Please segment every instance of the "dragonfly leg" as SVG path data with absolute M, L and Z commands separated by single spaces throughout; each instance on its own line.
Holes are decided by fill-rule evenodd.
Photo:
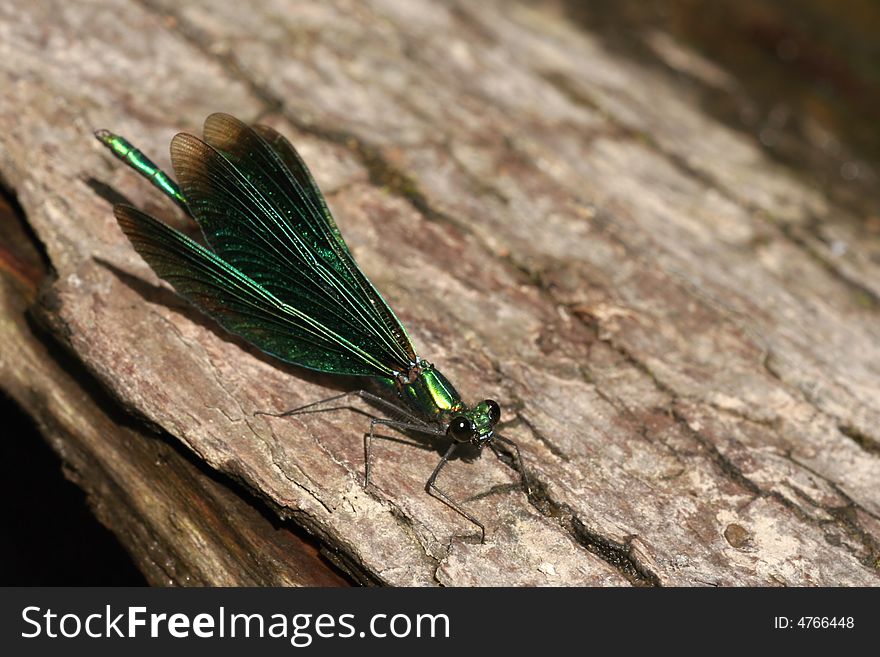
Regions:
M 376 425 L 388 426 L 400 430 L 410 430 L 433 435 L 446 435 L 442 432 L 434 429 L 422 423 L 416 424 L 398 421 L 382 418 L 374 418 L 371 420 L 369 432 L 364 435 L 365 465 L 365 469 L 364 488 L 368 487 L 370 482 L 370 477 L 372 454 L 372 441 L 375 436 L 374 431 Z
M 481 543 L 485 543 L 485 526 L 480 522 L 471 514 L 455 502 L 435 485 L 435 481 L 440 472 L 454 453 L 459 444 L 453 443 L 443 456 L 431 475 L 426 484 L 426 491 L 432 496 L 438 499 L 458 513 L 480 528 L 481 536 Z
M 299 414 L 313 412 L 321 412 L 318 410 L 309 410 L 318 406 L 347 398 L 356 396 L 412 420 L 415 425 L 421 421 L 404 408 L 366 390 L 354 390 L 335 395 L 313 402 L 279 413 L 263 411 L 255 411 L 253 415 L 264 415 L 274 417 L 286 417 Z
M 518 445 L 513 441 L 497 434 L 496 433 L 495 439 L 512 447 L 516 458 L 517 466 L 521 476 L 522 484 L 528 497 L 532 493 L 530 483 Z M 495 454 L 500 458 L 501 456 L 495 445 L 490 442 L 490 446 Z

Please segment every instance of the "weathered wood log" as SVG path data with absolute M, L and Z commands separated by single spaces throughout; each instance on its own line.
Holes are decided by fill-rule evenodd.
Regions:
M 400 585 L 531 584 L 877 585 L 880 550 L 880 247 L 851 211 L 770 159 L 748 138 L 707 117 L 666 73 L 602 48 L 597 38 L 550 5 L 448 2 L 309 3 L 283 7 L 152 0 L 139 3 L 15 3 L 0 11 L 0 175 L 16 196 L 54 274 L 35 305 L 52 338 L 22 319 L 31 296 L 5 283 L 1 384 L 39 421 L 96 509 L 154 583 L 327 583 L 337 580 L 284 524 L 278 529 L 260 511 L 305 530 L 357 580 Z M 102 126 L 125 135 L 167 166 L 167 141 L 178 128 L 197 133 L 203 116 L 218 110 L 270 124 L 290 138 L 312 168 L 356 257 L 407 326 L 422 355 L 438 365 L 471 400 L 492 396 L 503 404 L 506 434 L 520 442 L 537 491 L 527 500 L 511 467 L 492 458 L 453 462 L 442 484 L 487 523 L 487 544 L 475 544 L 471 527 L 423 491 L 438 454 L 380 440 L 375 449 L 375 491 L 361 488 L 363 415 L 343 411 L 282 419 L 253 415 L 317 400 L 351 384 L 275 363 L 186 306 L 139 259 L 115 224 L 107 199 L 117 194 L 181 227 L 184 221 L 142 181 L 103 153 L 89 133 Z M 65 357 L 46 347 L 54 339 L 66 345 Z M 149 434 L 157 426 L 175 447 Z M 200 464 L 228 478 L 218 484 Z

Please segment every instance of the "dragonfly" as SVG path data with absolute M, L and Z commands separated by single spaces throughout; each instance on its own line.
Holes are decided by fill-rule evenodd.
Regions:
M 158 219 L 125 203 L 113 206 L 119 226 L 145 262 L 182 297 L 227 330 L 279 360 L 320 372 L 364 378 L 371 384 L 283 412 L 262 414 L 283 417 L 316 411 L 330 403 L 357 396 L 387 414 L 386 418 L 373 415 L 364 438 L 364 487 L 370 486 L 373 441 L 379 427 L 431 436 L 443 455 L 426 482 L 425 491 L 480 528 L 480 542 L 485 543 L 485 525 L 435 483 L 442 470 L 462 446 L 488 447 L 503 461 L 508 458 L 498 444 L 507 445 L 527 496 L 532 492 L 518 444 L 496 432 L 502 409 L 492 398 L 467 406 L 453 385 L 434 365 L 418 355 L 402 323 L 356 263 L 303 159 L 285 137 L 267 125 L 249 125 L 225 113 L 214 113 L 205 120 L 202 138 L 181 132 L 172 139 L 170 153 L 176 181 L 126 139 L 105 129 L 94 135 L 115 156 L 153 184 L 201 227 L 206 247 Z

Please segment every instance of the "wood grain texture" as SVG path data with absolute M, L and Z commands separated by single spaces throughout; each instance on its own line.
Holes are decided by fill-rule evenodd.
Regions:
M 155 0 L 123 3 L 7 3 L 0 11 L 0 176 L 14 193 L 56 276 L 41 298 L 41 314 L 75 359 L 117 404 L 171 435 L 200 462 L 240 483 L 266 510 L 307 530 L 363 581 L 400 585 L 695 585 L 877 585 L 880 553 L 880 239 L 864 230 L 863 218 L 766 156 L 755 140 L 708 117 L 673 74 L 606 49 L 588 26 L 574 23 L 561 4 L 403 1 L 238 4 Z M 374 491 L 361 488 L 363 416 L 345 411 L 281 419 L 253 416 L 257 410 L 282 410 L 332 394 L 350 384 L 277 364 L 203 319 L 158 281 L 125 241 L 100 190 L 111 189 L 181 227 L 184 221 L 145 184 L 102 152 L 89 133 L 100 126 L 119 132 L 167 166 L 167 143 L 178 128 L 198 133 L 202 119 L 214 110 L 268 123 L 289 137 L 310 165 L 357 260 L 405 323 L 421 354 L 439 366 L 469 400 L 495 397 L 506 412 L 505 434 L 519 442 L 539 491 L 530 501 L 516 488 L 516 472 L 490 456 L 451 464 L 441 483 L 487 524 L 487 544 L 474 544 L 471 526 L 423 492 L 438 453 L 385 441 L 376 444 Z M 155 541 L 200 583 L 246 582 L 247 565 L 222 532 L 196 542 L 187 527 Z M 66 460 L 70 444 L 98 459 L 119 436 L 87 413 L 86 420 L 52 442 Z M 64 373 L 42 365 L 29 372 L 4 348 L 3 386 L 64 390 Z M 129 486 L 122 470 L 107 473 L 115 494 L 84 480 L 107 524 L 124 538 L 130 527 L 109 510 Z M 269 530 L 250 534 L 248 557 L 267 583 L 278 556 Z M 653 36 L 656 51 L 723 83 L 725 73 Z M 221 566 L 197 569 L 195 554 L 207 544 Z M 222 508 L 225 498 L 204 492 L 204 509 Z M 120 468 L 143 457 L 130 452 L 119 457 Z M 173 482 L 139 483 L 159 489 Z

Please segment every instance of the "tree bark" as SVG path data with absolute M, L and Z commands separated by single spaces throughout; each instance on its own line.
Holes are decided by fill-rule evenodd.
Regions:
M 604 48 L 598 36 L 554 4 L 381 1 L 305 3 L 279 6 L 157 0 L 125 3 L 14 2 L 0 10 L 0 171 L 44 257 L 44 270 L 21 235 L 5 240 L 0 384 L 35 418 L 104 523 L 114 531 L 152 582 L 178 584 L 342 584 L 309 541 L 358 582 L 399 585 L 877 585 L 880 553 L 880 244 L 854 209 L 768 157 L 751 137 L 712 119 L 671 71 Z M 352 388 L 354 383 L 280 364 L 225 332 L 186 305 L 152 274 L 116 226 L 108 199 L 122 197 L 181 228 L 185 220 L 145 182 L 107 155 L 90 135 L 97 127 L 123 134 L 168 169 L 167 142 L 180 129 L 199 134 L 201 120 L 215 110 L 271 125 L 289 137 L 309 163 L 357 260 L 402 319 L 421 355 L 437 365 L 470 401 L 493 397 L 503 405 L 504 434 L 519 443 L 536 491 L 529 499 L 519 488 L 517 471 L 491 454 L 452 462 L 438 483 L 487 525 L 487 543 L 475 542 L 474 528 L 423 490 L 443 446 L 420 449 L 382 440 L 374 446 L 374 488 L 362 488 L 364 414 L 340 411 L 278 419 L 253 413 L 284 410 Z M 660 42 L 672 65 L 700 65 L 699 55 Z M 724 82 L 724 72 L 703 65 L 701 74 Z

